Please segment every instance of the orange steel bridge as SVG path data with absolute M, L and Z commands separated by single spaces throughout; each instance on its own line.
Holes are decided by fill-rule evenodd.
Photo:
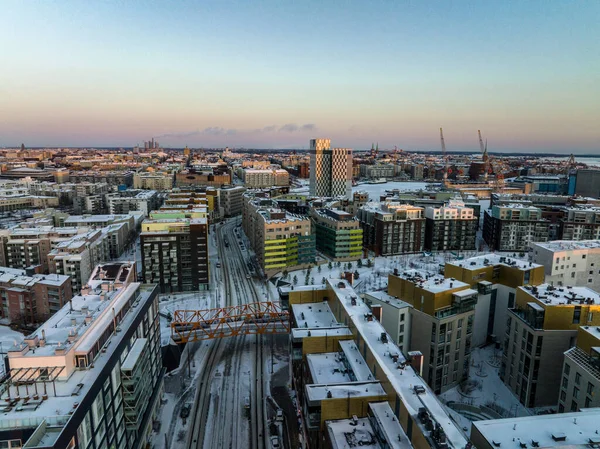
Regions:
M 282 310 L 280 305 L 272 302 L 256 302 L 247 304 L 204 310 L 178 310 L 174 312 L 173 319 L 170 324 L 171 328 L 171 336 L 176 343 L 181 343 L 242 335 L 265 334 L 284 334 L 290 332 L 289 312 Z

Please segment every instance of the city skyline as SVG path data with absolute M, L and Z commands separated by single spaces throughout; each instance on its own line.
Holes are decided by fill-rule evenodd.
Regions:
M 488 138 L 490 151 L 585 153 L 598 152 L 600 105 L 600 93 L 595 74 L 599 73 L 598 30 L 594 23 L 600 4 L 591 1 L 568 4 L 541 2 L 458 3 L 447 5 L 317 2 L 294 4 L 267 1 L 251 5 L 244 2 L 223 2 L 162 4 L 137 2 L 96 4 L 7 1 L 0 19 L 6 46 L 1 59 L 5 69 L 0 74 L 0 146 L 37 146 L 132 147 L 152 135 L 166 147 L 308 148 L 309 139 L 325 135 L 342 147 L 361 149 L 379 141 L 380 148 L 402 148 L 406 150 L 439 150 L 439 127 L 443 126 L 448 151 L 478 151 L 477 128 Z

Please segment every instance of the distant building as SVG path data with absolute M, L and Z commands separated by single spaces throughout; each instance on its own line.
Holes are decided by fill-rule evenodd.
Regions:
M 69 276 L 53 274 L 49 275 L 37 274 L 30 270 L 23 270 L 5 267 L 0 267 L 0 296 L 1 306 L 0 315 L 15 324 L 32 324 L 42 322 L 58 311 L 72 297 L 71 282 Z
M 381 203 L 373 202 L 365 205 L 358 209 L 357 216 L 363 230 L 363 245 L 379 256 L 386 256 L 421 252 L 424 248 L 425 230 L 424 208 L 393 202 L 385 202 Z
M 148 216 L 151 211 L 157 209 L 160 205 L 161 199 L 156 191 L 152 190 L 131 190 L 130 189 L 123 191 L 108 195 L 108 210 L 109 214 L 117 215 L 118 214 L 128 214 L 132 211 L 140 211 L 144 216 Z
M 596 240 L 600 239 L 600 207 L 583 207 L 566 209 L 560 224 L 560 234 L 562 240 Z
M 376 164 L 372 165 L 362 164 L 360 166 L 360 177 L 370 179 L 393 178 L 395 175 L 395 166 L 390 164 Z
M 533 261 L 545 267 L 545 280 L 553 286 L 585 286 L 600 292 L 600 241 L 594 240 L 573 241 L 569 239 L 542 243 L 533 243 L 530 254 Z
M 158 417 L 164 372 L 160 350 L 160 328 L 158 318 L 158 287 L 135 283 L 135 265 L 129 262 L 120 262 L 97 266 L 82 295 L 74 297 L 23 342 L 8 349 L 9 375 L 2 383 L 3 399 L 11 397 L 10 406 L 5 407 L 0 425 L 0 441 L 12 441 L 13 447 L 32 447 L 52 449 L 100 447 L 133 449 L 146 446 L 153 432 L 153 423 Z
M 243 199 L 243 195 L 247 188 L 240 186 L 236 186 L 234 187 L 228 187 L 222 188 L 220 192 L 221 205 L 225 217 L 231 217 L 241 215 L 242 211 Z
M 184 292 L 207 290 L 209 286 L 208 221 L 206 218 L 185 218 L 185 214 L 181 213 L 170 219 L 146 219 L 142 224 L 142 231 L 140 235 L 140 241 L 142 256 L 142 274 L 145 282 L 159 284 L 161 293 Z
M 592 169 L 577 169 L 575 177 L 576 179 L 575 183 L 574 194 L 584 197 L 596 198 L 600 198 L 600 170 Z
M 191 186 L 210 186 L 218 188 L 232 184 L 232 179 L 230 170 L 226 167 L 212 167 L 201 170 L 186 170 L 176 174 L 176 185 L 180 187 Z
M 318 250 L 337 261 L 341 261 L 356 260 L 362 256 L 362 251 L 363 231 L 360 227 L 359 221 L 351 214 L 337 209 L 330 209 L 312 208 L 310 214 L 315 224 L 316 238 L 316 246 Z
M 508 204 L 501 206 L 493 206 L 491 210 L 486 211 L 484 215 L 483 237 L 486 242 L 492 251 L 518 251 L 523 252 L 528 251 L 531 243 L 548 241 L 549 228 L 549 224 L 546 220 L 542 219 L 542 211 L 536 207 L 529 207 L 518 204 Z
M 350 199 L 352 183 L 352 150 L 339 148 L 330 149 L 330 139 L 314 139 L 310 141 L 310 196 L 333 197 L 341 196 Z
M 161 191 L 173 189 L 173 174 L 169 173 L 136 173 L 133 177 L 133 189 L 144 189 Z
M 575 345 L 579 327 L 600 325 L 600 295 L 587 287 L 554 287 L 548 284 L 517 288 L 515 307 L 509 310 L 503 344 L 503 358 L 499 376 L 526 407 L 554 406 L 558 403 L 560 390 L 563 353 Z
M 476 240 L 476 235 L 478 227 L 478 220 L 474 213 L 473 208 L 467 207 L 461 202 L 451 201 L 448 205 L 440 207 L 427 207 L 425 210 L 425 237 L 424 248 L 429 251 L 454 251 L 475 250 Z
M 283 169 L 246 169 L 242 171 L 242 177 L 244 184 L 247 188 L 265 188 L 275 186 L 289 186 L 289 173 Z

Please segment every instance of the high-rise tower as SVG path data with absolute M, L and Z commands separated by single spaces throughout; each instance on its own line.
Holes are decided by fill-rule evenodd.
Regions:
M 330 139 L 312 139 L 310 142 L 310 194 L 314 196 L 329 197 L 333 197 L 342 196 L 348 199 L 351 195 L 352 179 L 352 150 L 341 148 L 330 148 Z

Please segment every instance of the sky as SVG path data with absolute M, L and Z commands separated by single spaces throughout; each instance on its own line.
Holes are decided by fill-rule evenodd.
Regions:
M 2 0 L 0 18 L 0 146 L 133 146 L 153 137 L 166 147 L 308 148 L 310 138 L 329 137 L 333 146 L 363 149 L 378 141 L 379 147 L 409 150 L 440 150 L 439 127 L 443 127 L 448 151 L 478 150 L 477 129 L 481 129 L 491 151 L 540 151 L 570 153 L 600 153 L 600 0 L 556 1 L 416 1 L 252 0 L 102 1 Z

